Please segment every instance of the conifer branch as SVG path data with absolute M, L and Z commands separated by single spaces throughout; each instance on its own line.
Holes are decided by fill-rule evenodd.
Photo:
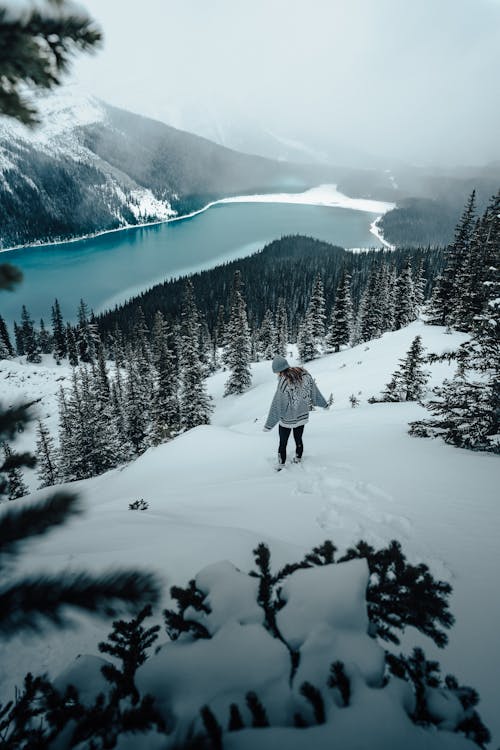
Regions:
M 79 515 L 82 511 L 77 495 L 60 491 L 45 500 L 35 504 L 25 505 L 18 509 L 13 508 L 0 515 L 0 555 L 5 554 L 13 555 L 18 553 L 18 547 L 29 538 L 45 534 L 55 526 L 64 524 L 70 517 Z
M 96 577 L 83 573 L 67 573 L 63 575 L 28 576 L 0 589 L 0 633 L 6 637 L 22 630 L 38 631 L 48 624 L 58 627 L 66 626 L 71 623 L 65 607 L 70 607 L 106 617 L 112 616 L 121 611 L 133 611 L 146 604 L 157 604 L 161 587 L 153 574 L 130 571 L 123 571 Z

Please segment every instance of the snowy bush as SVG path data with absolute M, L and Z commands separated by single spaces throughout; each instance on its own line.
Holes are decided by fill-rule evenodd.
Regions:
M 400 635 L 410 624 L 442 646 L 453 620 L 448 608 L 449 584 L 434 579 L 425 565 L 410 565 L 397 542 L 377 551 L 362 541 L 336 561 L 336 547 L 327 541 L 298 562 L 273 571 L 269 549 L 261 543 L 254 552 L 256 569 L 246 574 L 225 560 L 204 568 L 185 588 L 174 586 L 170 594 L 176 606 L 163 612 L 169 640 L 147 656 L 158 637 L 159 626 L 144 627 L 151 610 L 147 606 L 131 622 L 115 621 L 109 640 L 98 647 L 115 661 L 80 656 L 54 683 L 28 675 L 16 703 L 0 709 L 0 736 L 6 747 L 81 748 L 225 748 L 232 750 L 251 748 L 321 748 L 404 747 L 410 750 L 465 749 L 488 742 L 489 736 L 475 709 L 479 696 L 449 675 L 442 680 L 437 662 L 428 661 L 420 648 L 408 656 L 386 652 L 381 642 L 399 643 Z
M 142 498 L 141 498 L 129 503 L 129 509 L 132 510 L 139 510 L 143 511 L 148 509 L 149 507 L 149 503 Z

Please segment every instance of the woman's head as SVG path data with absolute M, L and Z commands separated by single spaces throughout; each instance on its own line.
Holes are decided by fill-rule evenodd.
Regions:
M 274 373 L 278 374 L 287 369 L 289 365 L 285 357 L 280 355 L 276 355 L 272 362 L 272 369 Z

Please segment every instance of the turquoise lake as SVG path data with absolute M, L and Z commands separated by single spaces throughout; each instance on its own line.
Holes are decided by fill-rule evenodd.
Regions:
M 0 262 L 13 263 L 22 270 L 25 279 L 15 292 L 2 292 L 0 299 L 0 314 L 9 322 L 20 317 L 21 305 L 25 304 L 37 323 L 42 316 L 48 324 L 54 298 L 58 298 L 65 319 L 73 320 L 81 297 L 96 312 L 100 312 L 163 280 L 213 266 L 225 261 L 248 255 L 262 248 L 267 242 L 288 234 L 304 234 L 348 248 L 380 247 L 380 243 L 370 231 L 370 224 L 378 215 L 350 209 L 291 204 L 259 203 L 217 204 L 198 215 L 178 221 L 114 232 L 74 242 L 24 248 L 0 254 Z

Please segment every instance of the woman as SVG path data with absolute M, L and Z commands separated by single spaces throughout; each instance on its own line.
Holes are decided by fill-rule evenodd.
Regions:
M 311 375 L 301 367 L 290 367 L 286 359 L 281 356 L 276 356 L 272 363 L 272 369 L 278 376 L 279 380 L 276 392 L 265 424 L 264 431 L 270 431 L 279 421 L 279 432 L 278 471 L 282 468 L 286 461 L 286 447 L 292 429 L 296 447 L 295 462 L 300 462 L 303 452 L 302 438 L 304 427 L 309 418 L 309 412 L 312 406 L 318 406 L 328 409 L 328 404 L 317 387 Z

